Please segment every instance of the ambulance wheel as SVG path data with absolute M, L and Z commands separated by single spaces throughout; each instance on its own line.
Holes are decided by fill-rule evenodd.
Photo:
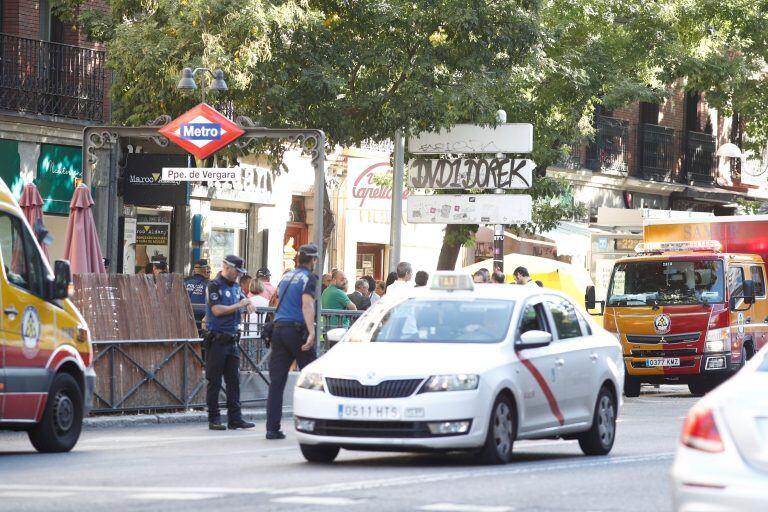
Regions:
M 607 455 L 611 450 L 615 440 L 616 424 L 616 401 L 612 392 L 604 385 L 598 395 L 593 415 L 592 427 L 577 438 L 582 452 L 586 455 Z
M 37 451 L 46 453 L 57 452 L 68 452 L 74 447 L 79 438 L 81 430 L 83 417 L 83 396 L 79 386 L 71 375 L 64 373 L 58 373 L 54 378 L 49 393 L 42 419 L 36 426 L 28 432 L 31 443 Z
M 300 444 L 300 450 L 307 461 L 318 463 L 330 463 L 334 461 L 340 450 L 340 446 L 328 446 L 324 445 L 318 446 L 314 445 Z
M 477 460 L 482 464 L 505 464 L 511 462 L 513 445 L 516 437 L 516 410 L 510 398 L 505 395 L 499 395 L 494 402 L 491 412 L 485 443 L 477 455 Z
M 624 397 L 638 397 L 640 394 L 641 386 L 641 382 L 638 378 L 631 376 L 625 369 L 624 388 Z

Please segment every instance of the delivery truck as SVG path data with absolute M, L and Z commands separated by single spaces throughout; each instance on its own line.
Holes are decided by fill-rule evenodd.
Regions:
M 687 384 L 692 394 L 704 394 L 733 374 L 765 344 L 768 338 L 768 302 L 766 298 L 765 259 L 768 254 L 768 216 L 735 216 L 680 220 L 649 220 L 644 224 L 643 241 L 636 249 L 637 255 L 617 260 L 612 272 L 605 301 L 596 302 L 593 288 L 587 288 L 586 304 L 589 310 L 601 309 L 595 314 L 604 314 L 604 327 L 615 334 L 622 344 L 625 369 L 625 396 L 638 396 L 643 383 L 672 383 Z

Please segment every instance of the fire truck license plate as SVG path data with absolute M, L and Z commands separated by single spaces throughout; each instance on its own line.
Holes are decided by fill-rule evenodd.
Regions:
M 655 367 L 680 366 L 680 358 L 648 358 L 646 362 L 647 367 Z

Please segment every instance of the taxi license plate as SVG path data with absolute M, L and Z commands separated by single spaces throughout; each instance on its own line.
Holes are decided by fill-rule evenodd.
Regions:
M 379 420 L 398 420 L 401 416 L 401 411 L 399 407 L 393 406 L 359 405 L 338 404 L 338 417 L 341 419 Z
M 646 362 L 647 367 L 671 367 L 680 366 L 680 358 L 648 358 Z

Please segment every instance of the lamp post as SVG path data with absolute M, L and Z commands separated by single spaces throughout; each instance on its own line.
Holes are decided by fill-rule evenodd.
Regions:
M 197 74 L 202 72 L 205 77 L 206 74 L 210 76 L 210 83 L 208 89 L 212 91 L 227 91 L 228 87 L 224 79 L 224 72 L 220 69 L 212 70 L 209 68 L 197 68 L 193 69 L 186 66 L 182 71 L 181 78 L 177 85 L 177 89 L 193 90 L 197 88 L 195 77 Z M 206 103 L 206 89 L 204 85 L 201 89 L 202 97 L 202 102 Z

